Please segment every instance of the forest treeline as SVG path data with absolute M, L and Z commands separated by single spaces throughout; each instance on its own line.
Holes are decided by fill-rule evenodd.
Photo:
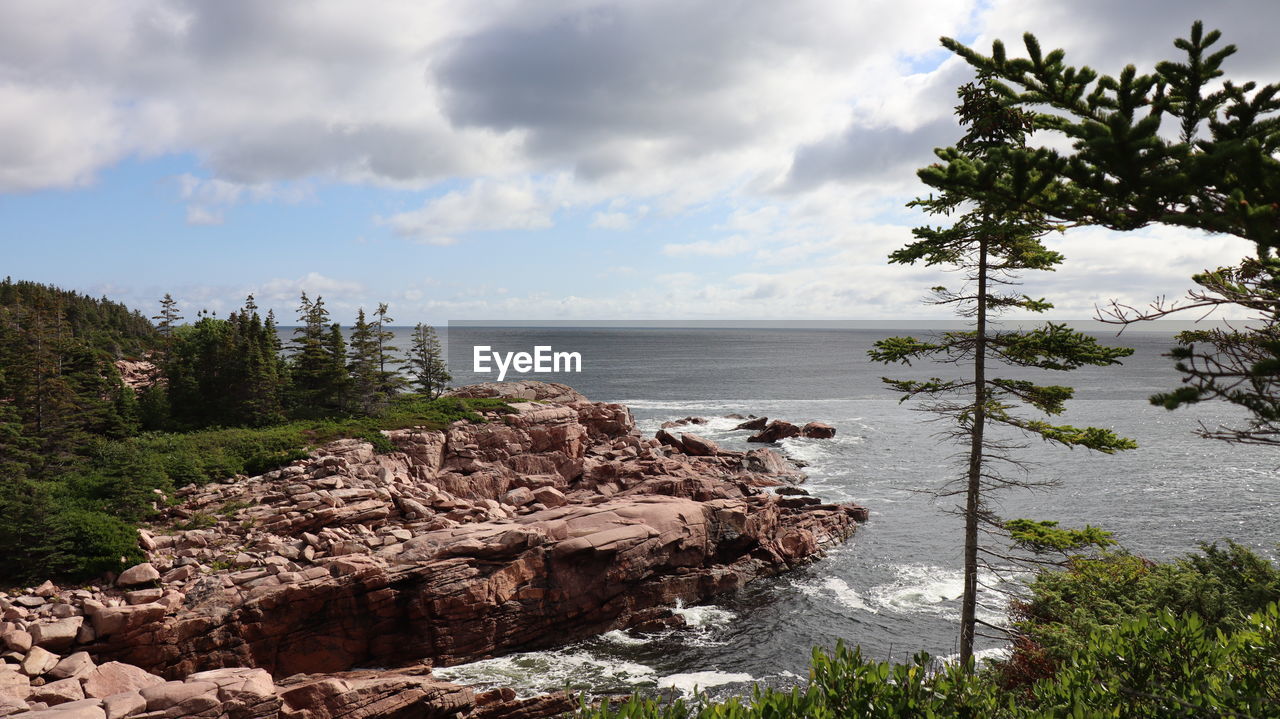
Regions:
M 116 569 L 138 557 L 136 527 L 167 501 L 175 487 L 246 473 L 256 474 L 305 456 L 310 446 L 343 436 L 362 436 L 384 450 L 391 449 L 378 430 L 416 425 L 443 425 L 460 418 L 480 419 L 471 408 L 496 403 L 440 397 L 450 379 L 434 329 L 418 324 L 406 349 L 394 345 L 388 306 L 381 303 L 369 319 L 361 309 L 349 329 L 333 321 L 321 298 L 301 297 L 295 336 L 285 343 L 271 313 L 261 314 L 252 297 L 224 319 L 201 311 L 193 322 L 183 322 L 175 300 L 167 294 L 153 319 L 116 302 L 46 285 L 6 278 L 0 285 L 0 517 L 0 583 L 53 576 L 80 577 Z M 129 386 L 119 372 L 118 360 L 127 360 L 135 371 Z

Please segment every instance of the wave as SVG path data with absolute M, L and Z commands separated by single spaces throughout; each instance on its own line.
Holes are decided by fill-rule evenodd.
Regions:
M 953 621 L 959 619 L 959 601 L 963 593 L 963 571 L 959 569 L 917 564 L 904 564 L 893 567 L 895 577 L 890 581 L 859 590 L 840 577 L 829 576 L 798 582 L 793 585 L 807 596 L 831 601 L 844 608 L 876 614 L 908 615 L 915 614 L 933 614 Z M 984 621 L 995 624 L 1005 621 L 1002 596 L 994 591 L 979 589 L 977 616 Z M 979 577 L 980 585 L 993 585 L 1000 580 L 995 573 L 981 572 Z
M 444 680 L 485 689 L 508 687 L 514 689 L 519 697 L 526 698 L 567 688 L 591 691 L 595 693 L 626 692 L 638 687 L 653 687 L 657 680 L 656 670 L 646 665 L 613 657 L 596 656 L 580 649 L 567 649 L 523 653 L 432 670 L 434 675 Z
M 756 681 L 752 674 L 737 672 L 725 672 L 713 670 L 674 674 L 657 679 L 657 687 L 675 689 L 685 696 L 691 698 L 701 694 L 703 690 L 713 687 L 734 684 L 752 682 Z

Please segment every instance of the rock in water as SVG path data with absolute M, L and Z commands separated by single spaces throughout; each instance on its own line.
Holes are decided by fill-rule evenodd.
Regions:
M 802 436 L 809 438 L 831 438 L 835 436 L 836 432 L 836 428 L 828 424 L 817 422 L 809 422 L 802 427 L 801 432 Z
M 799 436 L 801 432 L 800 428 L 793 424 L 782 420 L 774 420 L 761 430 L 747 439 L 748 442 L 759 443 L 773 443 L 786 438 Z

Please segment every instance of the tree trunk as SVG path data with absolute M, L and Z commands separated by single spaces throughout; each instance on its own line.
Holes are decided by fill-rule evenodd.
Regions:
M 985 371 L 987 308 L 987 266 L 988 240 L 984 237 L 979 240 L 979 250 L 976 300 L 976 329 L 974 359 L 974 406 L 971 422 L 966 501 L 964 513 L 965 525 L 964 558 L 964 588 L 962 602 L 960 645 L 960 663 L 969 670 L 973 654 L 973 647 L 976 624 L 976 604 L 978 569 L 978 528 L 984 439 L 986 394 Z

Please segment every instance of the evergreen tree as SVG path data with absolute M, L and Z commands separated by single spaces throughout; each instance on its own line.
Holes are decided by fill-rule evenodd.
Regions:
M 197 323 L 178 328 L 172 336 L 162 366 L 166 380 L 168 413 L 182 426 L 199 427 L 214 425 L 233 426 L 262 426 L 282 420 L 283 368 L 274 327 L 264 324 L 251 294 L 241 309 L 233 312 L 224 321 L 201 312 Z M 145 404 L 149 424 L 156 421 L 154 414 L 162 406 L 148 393 Z
M 937 496 L 964 498 L 959 511 L 964 520 L 964 587 L 961 622 L 960 661 L 967 666 L 973 655 L 980 556 L 979 532 L 984 524 L 993 530 L 1003 530 L 1003 521 L 992 512 L 988 499 L 992 491 L 1011 486 L 1035 486 L 1024 478 L 1002 474 L 999 467 L 1017 463 L 1010 451 L 1021 446 L 1012 437 L 1023 434 L 1066 446 L 1081 446 L 1107 453 L 1137 446 L 1107 429 L 1058 425 L 1022 416 L 1016 410 L 1029 407 L 1047 415 L 1059 415 L 1072 394 L 1071 388 L 987 375 L 989 359 L 1014 367 L 1064 371 L 1087 365 L 1110 365 L 1133 353 L 1130 349 L 1099 346 L 1094 339 L 1053 322 L 1033 331 L 1000 331 L 989 323 L 994 316 L 1011 309 L 1040 313 L 1053 307 L 1049 302 L 1006 290 L 1023 270 L 1051 270 L 1064 259 L 1041 241 L 1051 228 L 1039 212 L 1006 204 L 994 207 L 961 192 L 949 192 L 910 203 L 936 215 L 961 214 L 951 227 L 918 227 L 912 231 L 916 239 L 889 256 L 892 263 L 950 266 L 964 273 L 966 285 L 957 290 L 935 287 L 935 303 L 954 307 L 959 315 L 973 319 L 973 330 L 946 333 L 931 341 L 901 336 L 878 341 L 869 355 L 878 362 L 910 364 L 912 360 L 927 358 L 971 367 L 968 378 L 884 381 L 904 395 L 903 399 L 919 397 L 926 401 L 925 409 L 951 418 L 955 423 L 949 437 L 968 448 L 964 475 L 937 490 Z M 1004 106 L 988 80 L 961 86 L 957 116 L 967 131 L 956 147 L 990 184 L 1004 180 L 1005 167 L 989 161 L 994 149 L 1023 146 L 1031 125 L 1025 113 Z
M 340 326 L 331 325 L 328 312 L 320 296 L 311 302 L 304 291 L 301 296 L 299 311 L 300 326 L 295 330 L 295 336 L 291 342 L 294 347 L 291 369 L 291 384 L 293 413 L 298 416 L 315 417 L 341 411 L 345 404 L 348 379 L 345 366 L 346 349 Z
M 388 314 L 388 305 L 380 302 L 376 311 L 373 325 L 377 348 L 378 390 L 387 397 L 393 396 L 405 386 L 405 380 L 395 368 L 404 362 L 394 355 L 399 349 L 391 344 L 395 333 L 390 329 L 393 319 Z
M 161 335 L 167 339 L 171 337 L 174 329 L 178 321 L 183 319 L 179 313 L 176 300 L 173 299 L 170 293 L 166 293 L 160 302 L 161 309 L 159 314 L 150 318 L 158 321 L 156 324 L 156 329 Z
M 939 152 L 941 163 L 920 170 L 920 179 L 936 189 L 977 198 L 989 206 L 1032 207 L 1060 222 L 1126 231 L 1157 223 L 1241 237 L 1255 243 L 1257 256 L 1193 276 L 1198 286 L 1184 303 L 1155 302 L 1145 310 L 1117 304 L 1102 313 L 1103 320 L 1124 323 L 1164 317 L 1176 311 L 1233 306 L 1248 310 L 1252 319 L 1236 330 L 1201 330 L 1183 334 L 1173 355 L 1187 385 L 1152 397 L 1152 403 L 1171 408 L 1216 397 L 1245 408 L 1251 418 L 1240 426 L 1203 429 L 1203 435 L 1233 441 L 1280 445 L 1280 185 L 1280 84 L 1235 83 L 1224 78 L 1223 62 L 1237 51 L 1233 45 L 1216 47 L 1221 34 L 1195 22 L 1188 37 L 1173 42 L 1184 58 L 1156 63 L 1153 73 L 1141 74 L 1130 65 L 1114 77 L 1064 63 L 1064 50 L 1043 53 L 1034 35 L 1023 35 L 1027 58 L 1008 58 L 1003 43 L 995 41 L 988 57 L 946 37 L 942 43 L 980 71 L 996 78 L 995 88 L 1007 104 L 1028 108 L 1033 128 L 1070 141 L 1070 150 L 1013 146 L 993 150 L 988 162 L 1011 169 L 995 183 L 984 180 L 981 165 L 955 147 Z
M 410 360 L 413 376 L 420 392 L 434 398 L 438 398 L 448 386 L 452 379 L 442 354 L 441 345 L 434 327 L 420 323 L 415 326 Z
M 385 400 L 385 395 L 382 390 L 378 365 L 379 344 L 375 332 L 375 327 L 368 322 L 363 308 L 360 308 L 351 335 L 348 369 L 350 373 L 355 406 L 360 413 L 368 415 L 374 414 L 381 409 Z
M 325 339 L 326 361 L 324 376 L 324 383 L 333 408 L 336 412 L 343 413 L 350 410 L 350 398 L 351 380 L 346 365 L 347 350 L 345 337 L 340 323 L 333 323 L 330 327 Z

